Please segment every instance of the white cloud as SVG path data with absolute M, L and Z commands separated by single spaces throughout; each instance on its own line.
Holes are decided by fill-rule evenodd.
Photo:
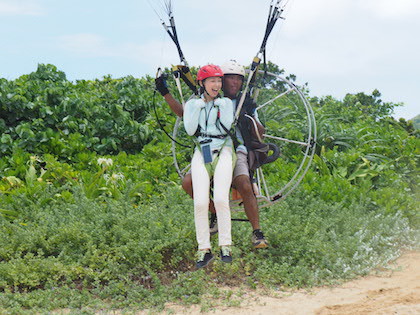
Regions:
M 0 0 L 0 15 L 7 16 L 14 16 L 19 15 L 32 16 L 45 15 L 45 10 L 37 1 L 29 0 L 13 0 L 15 1 L 7 0 Z
M 358 0 L 358 4 L 361 8 L 366 10 L 379 17 L 384 18 L 405 19 L 403 18 L 415 16 L 420 14 L 420 0 L 397 0 L 399 1 L 391 0 Z

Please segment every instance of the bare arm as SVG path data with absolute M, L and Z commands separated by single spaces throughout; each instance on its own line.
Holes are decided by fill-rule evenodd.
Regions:
M 168 93 L 164 95 L 164 98 L 166 102 L 174 113 L 178 116 L 181 117 L 183 116 L 183 105 L 176 100 L 172 95 L 171 93 Z

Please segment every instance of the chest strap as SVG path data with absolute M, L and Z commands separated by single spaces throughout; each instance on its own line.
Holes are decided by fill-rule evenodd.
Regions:
M 213 135 L 200 132 L 199 132 L 195 135 L 198 136 L 199 136 L 207 138 L 221 139 L 225 139 L 228 135 L 227 134 L 221 135 Z

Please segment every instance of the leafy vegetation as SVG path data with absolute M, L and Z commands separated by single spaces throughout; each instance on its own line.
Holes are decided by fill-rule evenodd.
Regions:
M 284 201 L 261 211 L 261 223 L 270 242 L 270 249 L 262 251 L 250 251 L 250 226 L 246 223 L 233 223 L 234 261 L 230 266 L 217 261 L 207 270 L 194 271 L 195 239 L 192 202 L 180 188 L 170 152 L 170 142 L 158 127 L 151 105 L 155 104 L 162 124 L 168 131 L 175 119 L 160 97 L 153 95 L 153 78 L 125 78 L 70 82 L 53 65 L 39 65 L 37 71 L 12 81 L 0 79 L 0 234 L 0 313 L 18 314 L 50 311 L 63 308 L 92 314 L 96 310 L 162 308 L 166 302 L 201 303 L 203 308 L 210 307 L 209 297 L 224 299 L 228 305 L 237 305 L 241 293 L 221 289 L 221 285 L 235 288 L 278 287 L 304 287 L 332 283 L 364 274 L 394 258 L 404 249 L 418 243 L 419 211 L 418 189 L 420 141 L 412 123 L 391 118 L 392 110 L 397 104 L 382 102 L 379 92 L 350 94 L 340 101 L 330 97 L 309 97 L 315 112 L 319 129 L 317 151 L 313 165 L 298 190 Z M 285 147 L 283 159 L 278 160 L 267 178 L 268 182 L 282 181 L 293 172 L 295 151 Z M 291 116 L 285 112 L 277 113 L 282 122 L 278 127 L 287 137 L 297 132 L 295 122 L 287 121 Z M 276 65 L 270 64 L 270 71 L 282 72 Z M 269 88 L 278 82 L 263 82 Z
M 67 81 L 64 72 L 58 71 L 53 65 L 39 65 L 37 72 L 22 76 L 13 82 L 1 78 L 0 85 L 1 94 L 0 99 L 2 114 L 0 121 L 0 130 L 2 134 L 0 150 L 3 154 L 11 154 L 15 148 L 21 148 L 34 153 L 51 153 L 61 158 L 70 157 L 85 150 L 95 151 L 99 154 L 110 154 L 122 151 L 130 153 L 138 152 L 145 144 L 151 140 L 151 133 L 145 120 L 147 116 L 148 105 L 151 101 L 152 90 L 149 82 L 145 79 L 139 80 L 129 77 L 119 80 L 112 80 L 109 76 L 102 80 L 90 81 L 81 80 L 74 83 Z
M 420 129 L 420 114 L 418 115 L 412 119 L 411 120 L 415 129 L 418 129 L 416 130 Z

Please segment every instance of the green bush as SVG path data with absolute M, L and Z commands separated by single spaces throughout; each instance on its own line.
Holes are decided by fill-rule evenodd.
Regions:
M 146 121 L 148 117 L 148 111 L 152 96 L 150 79 L 136 79 L 132 77 L 127 77 L 123 79 L 112 79 L 106 76 L 103 80 L 89 81 L 82 80 L 75 83 L 67 81 L 64 73 L 57 70 L 55 66 L 40 64 L 36 72 L 22 76 L 14 81 L 0 80 L 0 131 L 2 135 L 0 143 L 0 151 L 4 154 L 10 154 L 14 148 L 25 148 L 26 151 L 39 154 L 44 153 L 50 153 L 62 158 L 70 158 L 80 152 L 87 150 L 94 151 L 101 155 L 123 151 L 130 153 L 140 152 L 143 146 L 151 140 L 151 132 Z
M 63 308 L 91 314 L 97 310 L 161 308 L 168 300 L 189 304 L 223 296 L 234 303 L 230 294 L 221 292 L 219 286 L 236 286 L 303 287 L 332 283 L 362 275 L 396 257 L 403 248 L 418 245 L 419 212 L 418 195 L 420 140 L 408 123 L 395 120 L 389 115 L 397 104 L 381 102 L 379 93 L 348 95 L 342 102 L 329 97 L 311 98 L 318 124 L 317 151 L 312 165 L 298 189 L 285 200 L 261 211 L 261 225 L 270 242 L 270 249 L 262 251 L 251 251 L 249 223 L 233 223 L 234 261 L 230 266 L 217 260 L 208 269 L 194 272 L 195 239 L 192 202 L 181 189 L 170 151 L 171 144 L 150 112 L 153 102 L 164 128 L 169 129 L 175 120 L 160 96 L 153 96 L 151 77 L 136 79 L 132 77 L 117 79 L 106 77 L 101 80 L 69 82 L 63 73 L 51 65 L 39 65 L 37 71 L 13 81 L 0 80 L 0 234 L 0 313 L 20 313 L 46 312 Z M 266 167 L 266 181 L 271 188 L 284 185 L 294 174 L 302 154 L 300 148 L 284 145 L 281 159 Z M 268 120 L 271 128 L 280 130 L 291 138 L 300 137 L 302 127 L 295 113 L 285 110 L 271 113 L 283 121 Z M 187 160 L 192 152 L 184 149 L 178 156 Z M 211 242 L 217 249 L 217 237 Z M 272 91 L 262 91 L 266 97 Z M 233 216 L 244 217 L 242 212 Z

